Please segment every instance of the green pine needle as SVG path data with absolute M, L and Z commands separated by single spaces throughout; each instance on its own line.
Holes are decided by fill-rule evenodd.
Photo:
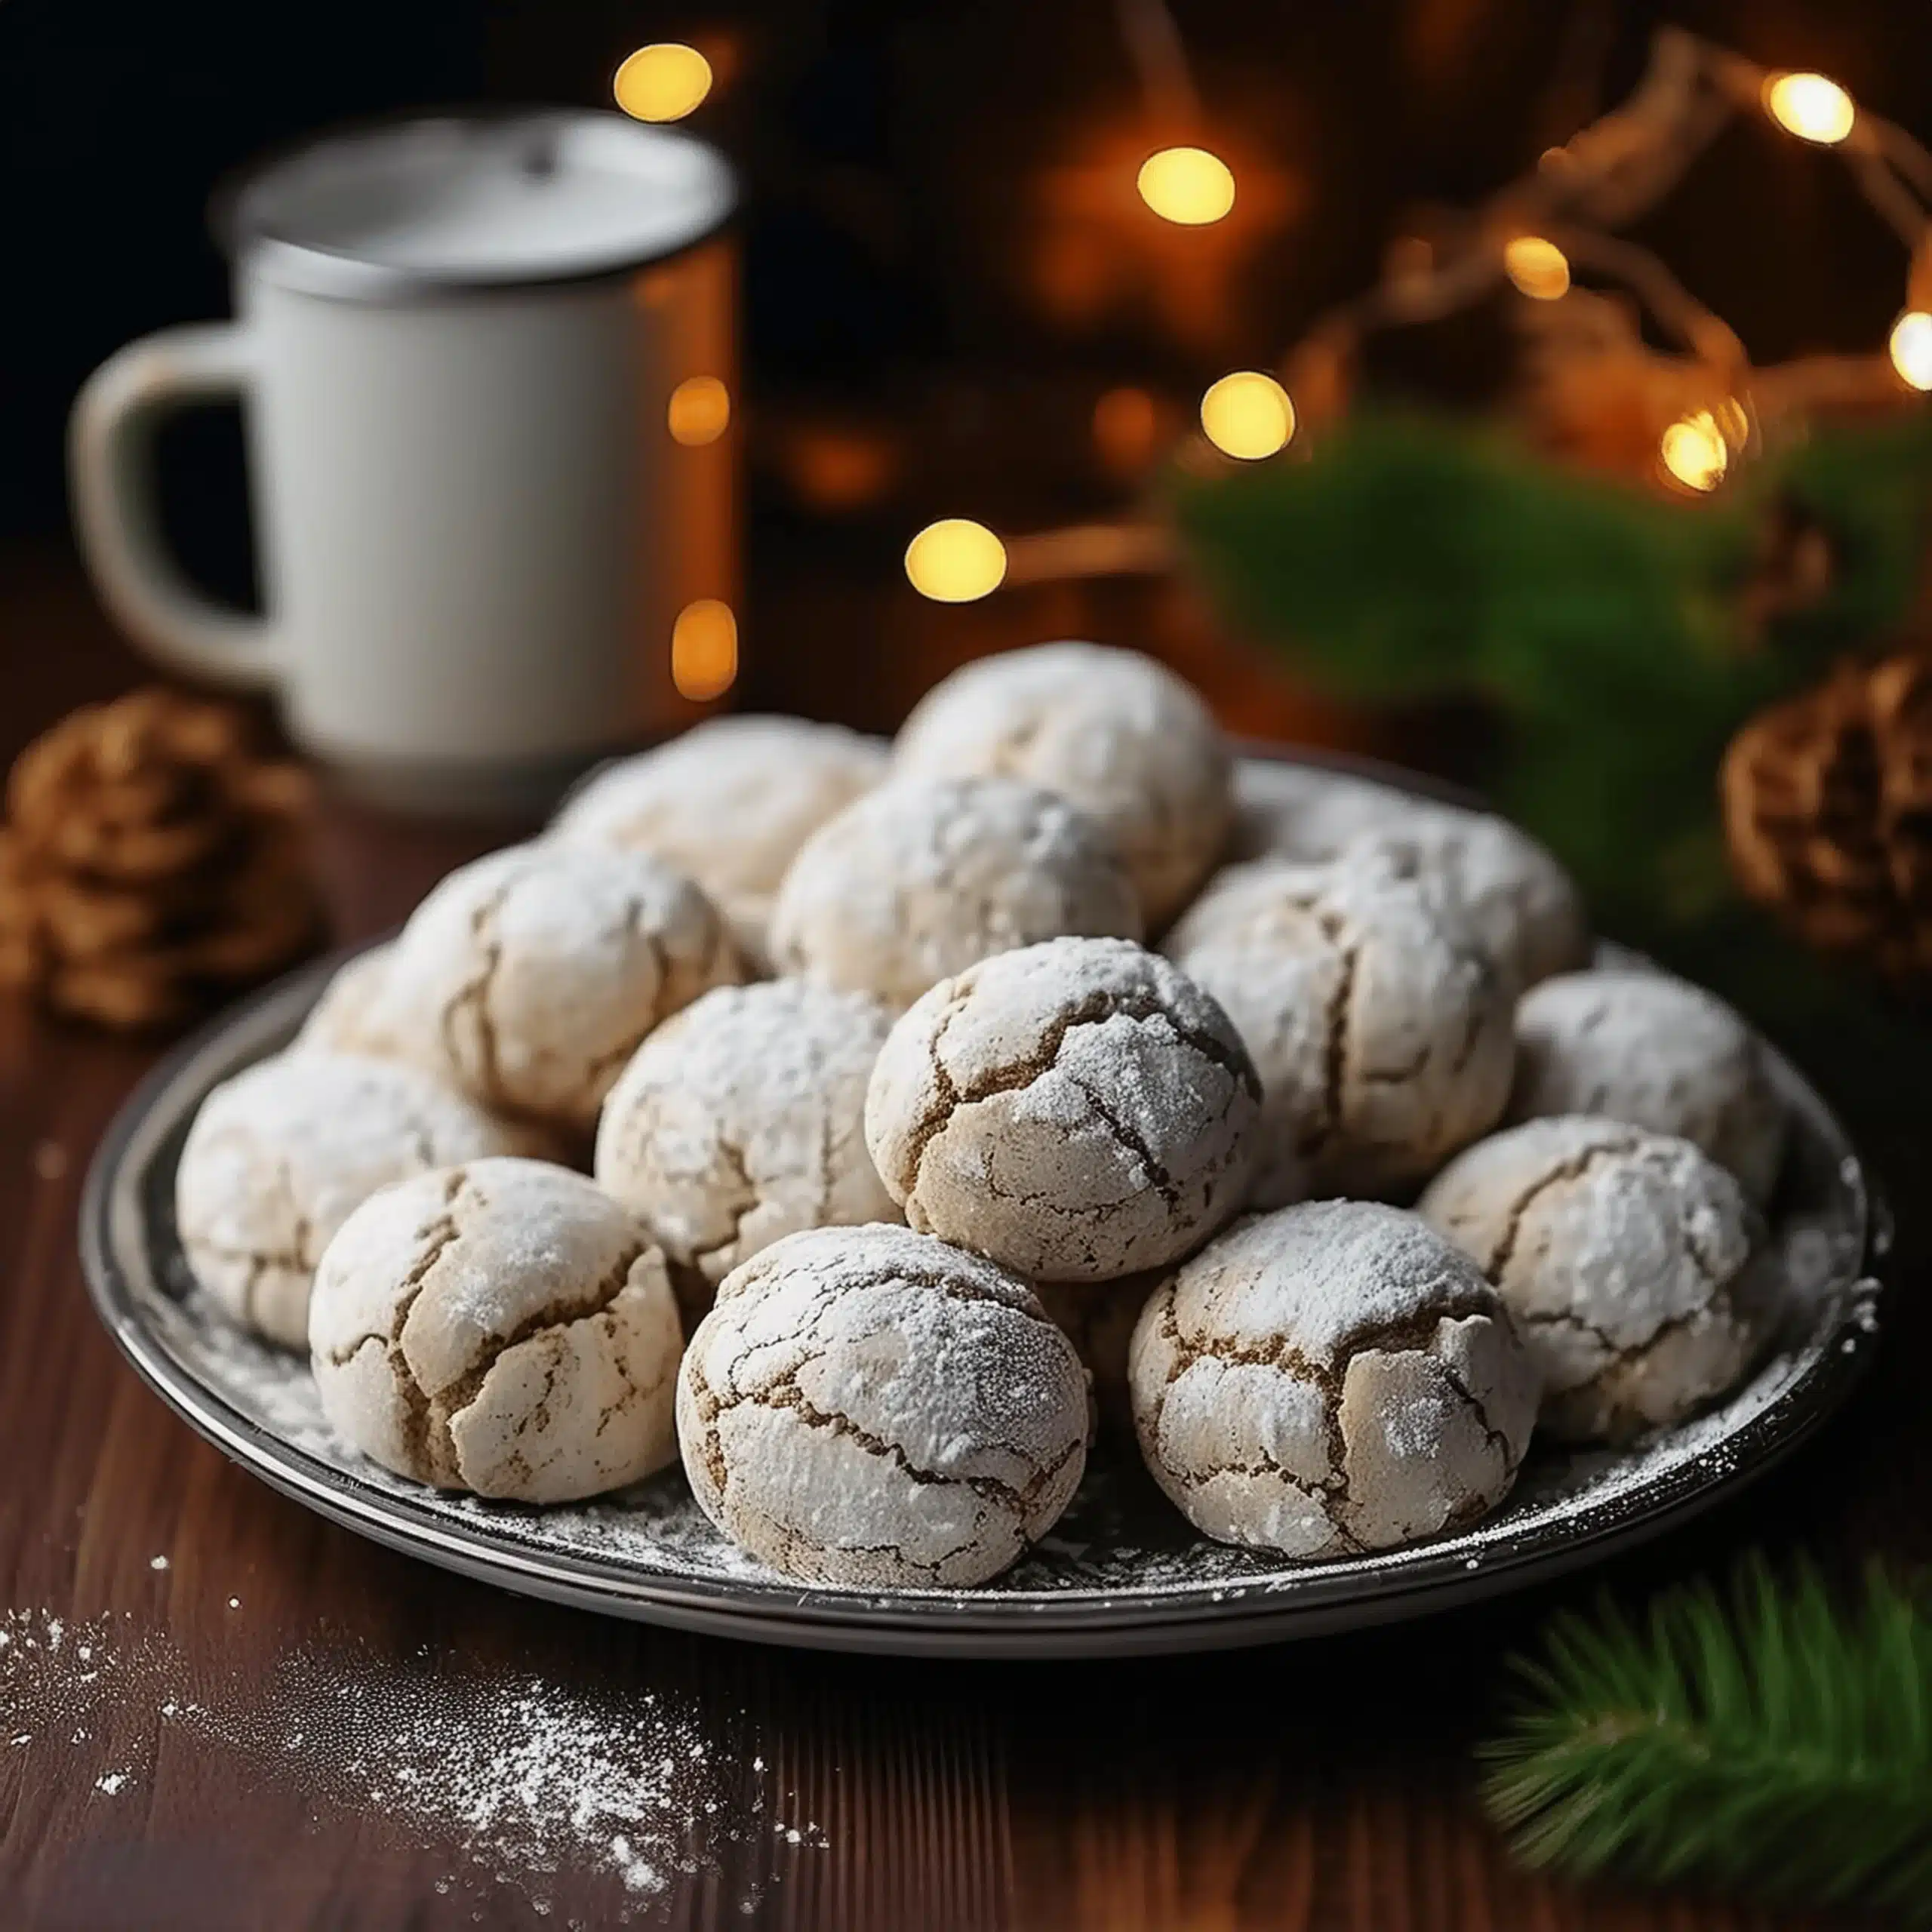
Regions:
M 1758 1558 L 1742 1564 L 1727 1594 L 1704 1582 L 1660 1595 L 1640 1628 L 1605 1600 L 1591 1618 L 1567 1612 L 1552 1620 L 1538 1656 L 1512 1660 L 1521 1694 L 1502 1734 L 1481 1748 L 1486 1807 L 1525 1863 L 1580 1877 L 1602 1872 L 1641 1884 L 1690 1884 L 1782 1903 L 1878 1907 L 1921 1925 L 1932 1924 L 1932 1621 L 1922 1601 L 1874 1572 L 1859 1606 L 1841 1607 L 1808 1564 L 1783 1580 Z

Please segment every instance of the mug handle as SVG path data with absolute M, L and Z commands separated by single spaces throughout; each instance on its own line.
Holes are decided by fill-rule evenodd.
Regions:
M 153 449 L 156 429 L 165 416 L 196 401 L 245 395 L 254 374 L 254 349 L 246 328 L 235 324 L 187 325 L 161 331 L 123 347 L 96 370 L 81 389 L 69 420 L 69 472 L 72 508 L 84 558 L 109 609 L 133 637 L 163 663 L 232 686 L 264 688 L 276 683 L 281 670 L 273 629 L 266 620 L 229 610 L 204 596 L 189 583 L 167 550 L 156 508 Z

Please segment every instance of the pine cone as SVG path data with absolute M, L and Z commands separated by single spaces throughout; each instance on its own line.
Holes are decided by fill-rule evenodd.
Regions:
M 304 830 L 308 783 L 297 767 L 263 758 L 251 745 L 245 722 L 236 712 L 156 689 L 73 712 L 23 752 L 7 783 L 8 824 L 0 829 L 0 983 L 32 989 L 56 1010 L 122 1029 L 177 1025 L 238 987 L 288 964 L 316 943 L 323 923 Z
M 1774 909 L 1807 943 L 1823 952 L 1859 958 L 1900 988 L 1921 990 L 1932 983 L 1932 656 L 1909 653 L 1872 666 L 1844 663 L 1821 686 L 1761 712 L 1737 735 L 1724 758 L 1721 789 L 1733 869 L 1746 894 Z

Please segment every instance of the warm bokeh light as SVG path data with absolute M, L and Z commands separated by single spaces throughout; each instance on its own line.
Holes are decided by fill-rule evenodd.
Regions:
M 705 57 L 695 48 L 680 43 L 657 43 L 637 49 L 621 63 L 614 78 L 614 92 L 617 106 L 633 118 L 651 122 L 673 122 L 688 116 L 706 99 L 713 85 L 712 69 Z
M 728 426 L 731 414 L 730 395 L 725 384 L 716 377 L 696 376 L 679 383 L 672 392 L 666 411 L 669 432 L 675 441 L 685 446 L 701 446 L 716 441 Z
M 1008 562 L 1004 546 L 994 532 L 970 518 L 946 518 L 928 525 L 912 540 L 905 555 L 905 571 L 913 587 L 926 598 L 941 602 L 969 602 L 989 595 L 1004 580 Z
M 687 605 L 675 620 L 672 637 L 671 667 L 673 683 L 678 693 L 687 699 L 704 703 L 722 695 L 735 682 L 738 666 L 737 628 L 731 607 L 717 598 L 700 598 Z
M 1712 491 L 1724 478 L 1729 464 L 1729 449 L 1717 422 L 1709 412 L 1700 410 L 1672 423 L 1663 432 L 1658 451 L 1663 468 L 1670 477 L 1687 489 L 1701 493 Z
M 1932 390 L 1932 315 L 1920 310 L 1908 310 L 1900 316 L 1890 331 L 1888 344 L 1891 359 L 1900 377 L 1913 388 L 1922 391 Z
M 1571 269 L 1567 257 L 1557 245 L 1542 236 L 1527 235 L 1512 238 L 1505 246 L 1503 260 L 1506 274 L 1519 293 L 1536 300 L 1553 300 L 1565 294 L 1571 285 Z
M 1767 83 L 1764 97 L 1767 111 L 1785 130 L 1807 141 L 1826 146 L 1842 143 L 1850 133 L 1857 114 L 1851 97 L 1836 83 L 1821 74 L 1800 72 L 1779 75 Z
M 1279 383 L 1263 372 L 1238 371 L 1219 379 L 1204 393 L 1200 412 L 1203 430 L 1214 445 L 1229 456 L 1252 461 L 1272 455 L 1287 445 L 1294 432 L 1295 414 L 1290 398 Z
M 1137 177 L 1139 192 L 1149 208 L 1166 220 L 1184 226 L 1203 226 L 1219 221 L 1230 212 L 1235 200 L 1235 184 L 1232 171 L 1219 157 L 1199 147 L 1181 146 L 1160 150 L 1145 160 Z

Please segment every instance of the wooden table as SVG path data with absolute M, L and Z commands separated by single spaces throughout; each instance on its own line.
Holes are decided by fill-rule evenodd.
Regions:
M 94 1143 L 152 1051 L 53 1026 L 11 1005 L 0 1008 L 0 1925 L 36 1928 L 450 1928 L 666 1922 L 885 1932 L 1266 1927 L 1457 1932 L 1717 1932 L 1784 1923 L 1721 1904 L 1657 1901 L 1542 1882 L 1514 1871 L 1475 1804 L 1468 1747 L 1496 1710 L 1500 1656 L 1555 1603 L 1586 1598 L 1590 1583 L 1362 1638 L 1201 1658 L 1103 1665 L 964 1666 L 826 1657 L 659 1632 L 515 1598 L 389 1554 L 281 1500 L 189 1432 L 124 1367 L 85 1300 L 74 1240 L 78 1192 Z M 1629 1589 L 1716 1563 L 1751 1540 L 1925 1558 L 1932 1431 L 1912 1360 L 1927 1343 L 1922 1264 L 1905 1263 L 1880 1369 L 1855 1411 L 1751 1497 L 1615 1567 Z M 139 675 L 64 565 L 32 552 L 0 558 L 1 756 L 64 709 Z M 345 938 L 393 921 L 439 872 L 491 841 L 488 832 L 405 828 L 337 809 L 327 823 L 331 884 Z M 647 1831 L 627 1834 L 565 1801 L 589 1774 L 532 1761 L 533 1712 L 555 1713 L 599 1780 L 669 1800 Z M 522 1816 L 502 1765 L 477 1785 L 494 1750 L 528 1780 L 537 1815 Z M 1923 1142 L 1879 1152 L 1919 1159 Z

